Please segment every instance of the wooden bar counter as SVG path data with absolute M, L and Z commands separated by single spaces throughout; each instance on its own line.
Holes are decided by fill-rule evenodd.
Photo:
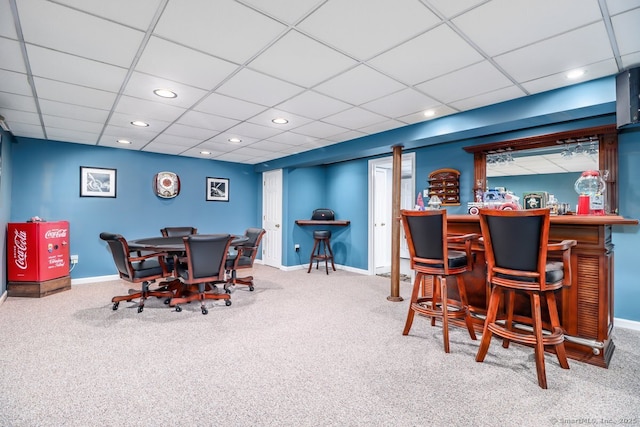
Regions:
M 588 216 L 566 215 L 565 216 L 551 216 L 550 241 L 559 241 L 567 239 L 577 240 L 577 246 L 572 249 L 572 273 L 571 286 L 563 288 L 558 296 L 558 300 L 561 322 L 566 334 L 565 343 L 568 357 L 602 367 L 608 367 L 615 347 L 610 335 L 613 327 L 614 314 L 613 305 L 614 277 L 614 246 L 612 242 L 612 225 L 638 225 L 638 220 L 609 215 L 605 216 Z M 482 246 L 479 242 L 475 247 L 476 257 L 473 271 L 465 275 L 467 293 L 476 328 L 481 329 L 488 302 L 489 290 L 486 283 L 486 271 L 484 255 Z M 475 215 L 448 215 L 448 232 L 452 234 L 480 233 L 479 217 Z M 528 300 L 523 297 L 516 305 L 516 311 L 522 308 L 523 312 L 529 310 Z

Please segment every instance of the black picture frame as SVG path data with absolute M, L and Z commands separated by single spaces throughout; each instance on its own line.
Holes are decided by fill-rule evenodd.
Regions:
M 117 170 L 115 169 L 92 167 L 80 166 L 80 197 L 96 197 L 115 198 L 116 196 L 117 182 Z
M 208 177 L 206 179 L 206 201 L 229 202 L 229 188 L 230 182 L 228 178 Z

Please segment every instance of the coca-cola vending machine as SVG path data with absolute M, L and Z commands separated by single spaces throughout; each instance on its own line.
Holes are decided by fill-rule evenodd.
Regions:
M 36 221 L 20 223 L 9 223 L 7 234 L 7 262 L 8 296 L 42 296 L 70 288 L 69 265 L 69 221 Z

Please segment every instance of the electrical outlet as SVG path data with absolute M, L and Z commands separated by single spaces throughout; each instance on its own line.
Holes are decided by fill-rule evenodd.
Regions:
M 298 252 L 299 252 L 300 248 L 300 245 L 299 244 L 295 244 L 294 247 L 295 251 Z
M 77 264 L 78 262 L 78 255 L 71 255 L 70 258 L 70 263 L 73 264 Z

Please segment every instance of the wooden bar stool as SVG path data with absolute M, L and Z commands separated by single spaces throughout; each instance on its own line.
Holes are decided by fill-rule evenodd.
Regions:
M 310 272 L 314 261 L 316 261 L 316 270 L 318 268 L 320 260 L 325 262 L 326 275 L 329 273 L 328 266 L 328 262 L 331 261 L 333 271 L 336 271 L 333 254 L 330 243 L 331 231 L 327 230 L 317 230 L 313 232 L 314 241 L 314 245 L 312 250 L 309 264 L 308 273 Z

